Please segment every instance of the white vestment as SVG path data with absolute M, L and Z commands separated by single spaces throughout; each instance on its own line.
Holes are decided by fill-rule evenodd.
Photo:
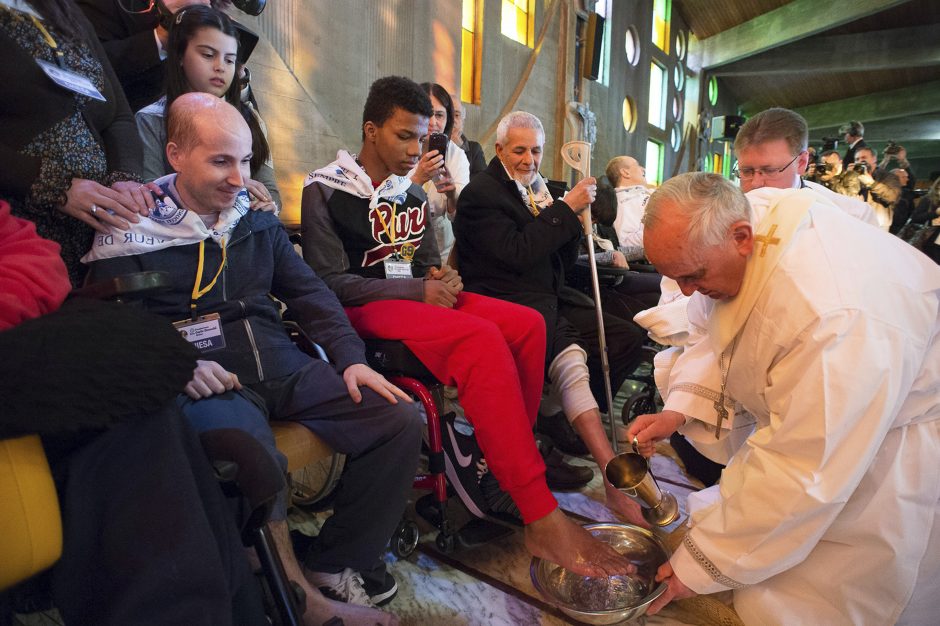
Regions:
M 772 242 L 771 222 L 782 222 L 779 211 L 800 211 L 795 233 L 765 247 L 777 246 L 778 259 L 769 262 L 760 256 L 761 242 L 748 261 L 748 272 L 766 270 L 761 288 L 743 290 L 733 299 L 717 303 L 697 293 L 690 299 L 690 342 L 672 369 L 666 407 L 690 418 L 683 430 L 714 438 L 715 402 L 721 391 L 722 370 L 726 371 L 725 407 L 739 406 L 754 423 L 754 430 L 738 447 L 728 446 L 731 457 L 718 485 L 690 497 L 690 531 L 670 561 L 679 579 L 698 594 L 734 589 L 734 607 L 746 624 L 933 624 L 940 613 L 940 519 L 940 471 L 940 268 L 900 240 L 851 218 L 805 191 L 760 190 L 772 209 L 754 231 Z M 738 305 L 734 334 L 719 338 L 736 300 Z M 772 206 L 785 194 L 790 194 L 775 211 Z M 721 439 L 732 438 L 725 422 Z
M 857 197 L 852 197 L 837 193 L 818 183 L 811 181 L 804 180 L 803 183 L 806 187 L 818 193 L 848 214 L 874 226 L 881 228 L 882 226 L 875 212 L 869 204 Z
M 615 189 L 617 200 L 617 214 L 613 225 L 617 235 L 620 246 L 625 247 L 643 247 L 643 231 L 642 218 L 652 190 L 644 185 L 636 185 L 627 187 L 619 187 Z

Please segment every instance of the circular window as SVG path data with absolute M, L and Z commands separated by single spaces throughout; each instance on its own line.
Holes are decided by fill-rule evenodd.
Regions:
M 673 150 L 677 153 L 681 146 L 681 132 L 678 124 L 673 125 L 670 136 L 670 144 Z
M 636 128 L 637 121 L 636 110 L 636 106 L 632 98 L 628 96 L 624 98 L 622 109 L 623 127 L 628 132 L 633 132 Z
M 639 61 L 639 56 L 640 48 L 638 35 L 635 27 L 631 26 L 626 30 L 625 37 L 625 52 L 628 63 L 632 66 L 636 66 Z
M 675 65 L 673 69 L 673 79 L 675 87 L 678 91 L 682 91 L 684 89 L 686 78 L 685 70 L 681 62 Z
M 679 59 L 684 59 L 688 49 L 688 34 L 684 31 L 678 30 L 676 36 L 676 54 Z
M 681 121 L 683 113 L 683 97 L 679 94 L 674 94 L 672 101 L 672 113 L 674 121 Z
M 711 105 L 714 106 L 718 103 L 718 83 L 716 77 L 712 76 L 708 82 L 708 98 Z

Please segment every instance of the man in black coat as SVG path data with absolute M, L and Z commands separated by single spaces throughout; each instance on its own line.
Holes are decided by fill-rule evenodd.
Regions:
M 504 117 L 497 129 L 496 156 L 479 176 L 472 179 L 459 198 L 455 229 L 461 274 L 467 290 L 529 306 L 539 311 L 544 317 L 548 333 L 546 362 L 548 377 L 561 401 L 565 415 L 601 468 L 614 456 L 601 424 L 597 399 L 605 400 L 599 366 L 589 375 L 588 363 L 599 361 L 595 309 L 567 303 L 561 296 L 565 270 L 576 259 L 582 231 L 579 216 L 594 199 L 596 179 L 586 177 L 561 199 L 553 200 L 539 171 L 545 132 L 537 117 L 519 110 Z M 615 391 L 638 361 L 644 334 L 631 322 L 605 314 L 605 327 L 611 370 L 611 384 Z M 608 507 L 634 522 L 643 524 L 637 505 L 605 481 Z
M 864 132 L 864 127 L 862 123 L 858 121 L 852 121 L 840 127 L 840 132 L 843 136 L 848 148 L 843 158 L 843 167 L 846 171 L 855 160 L 856 151 L 867 146 L 863 138 Z
M 451 94 L 451 98 L 454 111 L 454 121 L 451 133 L 451 140 L 461 148 L 466 154 L 470 167 L 470 178 L 472 178 L 486 168 L 486 164 L 484 152 L 482 147 L 478 142 L 467 139 L 463 132 L 465 117 L 465 111 L 459 96 L 455 94 Z

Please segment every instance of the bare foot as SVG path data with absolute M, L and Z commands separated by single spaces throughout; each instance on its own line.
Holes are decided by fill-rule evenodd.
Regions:
M 312 594 L 308 591 L 307 595 L 306 610 L 303 617 L 305 626 L 320 626 L 334 618 L 342 619 L 346 626 L 396 626 L 400 623 L 396 616 L 378 609 L 334 601 L 323 596 L 318 590 L 314 590 Z
M 642 515 L 642 510 L 639 504 L 605 480 L 606 506 L 619 517 L 624 520 L 635 525 L 645 528 L 652 528 Z
M 557 508 L 548 515 L 525 527 L 525 544 L 531 554 L 558 564 L 573 572 L 588 576 L 606 576 L 635 573 L 636 569 L 628 560 L 608 545 L 593 538 L 591 534 L 568 518 L 560 509 Z

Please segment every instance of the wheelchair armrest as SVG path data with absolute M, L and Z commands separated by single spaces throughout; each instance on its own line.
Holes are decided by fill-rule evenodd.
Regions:
M 148 271 L 133 273 L 119 276 L 106 280 L 90 284 L 72 291 L 70 297 L 83 297 L 102 300 L 109 300 L 120 299 L 129 297 L 140 298 L 169 289 L 170 285 L 169 274 L 165 272 Z
M 647 261 L 630 261 L 630 269 L 638 272 L 645 273 L 656 273 L 655 267 Z

